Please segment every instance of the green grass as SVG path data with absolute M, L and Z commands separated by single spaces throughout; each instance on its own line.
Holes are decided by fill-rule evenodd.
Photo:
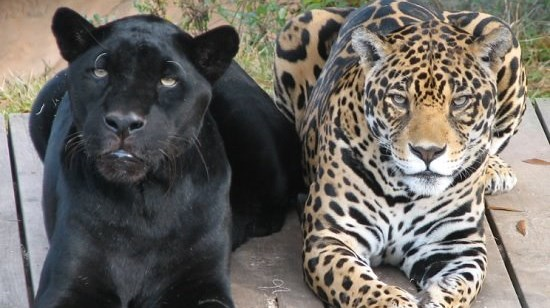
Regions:
M 193 34 L 202 32 L 214 16 L 224 19 L 238 30 L 241 40 L 241 47 L 236 60 L 268 93 L 272 94 L 273 75 L 272 71 L 275 38 L 287 19 L 299 13 L 304 9 L 325 7 L 331 5 L 341 6 L 354 5 L 366 1 L 352 0 L 289 0 L 290 5 L 280 5 L 281 0 L 223 0 L 224 5 L 220 4 L 222 0 L 135 0 L 134 5 L 141 13 L 150 13 L 165 17 L 168 6 L 175 5 L 181 12 L 181 19 L 172 21 Z M 483 0 L 469 0 L 455 1 L 455 7 L 450 7 L 449 1 L 431 0 L 437 6 L 454 9 L 482 10 L 500 17 L 511 24 L 522 45 L 524 63 L 528 78 L 528 96 L 533 97 L 550 97 L 550 13 L 550 9 L 545 1 L 531 0 L 501 0 L 497 1 Z M 15 76 L 4 81 L 0 86 L 0 113 L 4 115 L 8 113 L 29 111 L 31 103 L 46 80 L 47 73 L 23 78 Z M 107 18 L 95 15 L 92 20 L 95 24 L 106 22 Z
M 550 33 L 545 36 L 536 37 L 519 40 L 522 46 L 523 58 L 523 62 L 527 74 L 528 84 L 528 96 L 533 98 L 542 97 L 550 97 Z

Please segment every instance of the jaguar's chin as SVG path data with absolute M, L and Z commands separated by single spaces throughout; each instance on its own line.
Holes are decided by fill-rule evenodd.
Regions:
M 111 182 L 125 184 L 129 184 L 137 182 L 143 179 L 146 175 L 148 171 L 147 164 L 141 159 L 130 153 L 123 150 L 117 150 L 117 151 L 99 156 L 96 160 L 96 165 L 100 174 L 107 180 Z
M 425 196 L 436 196 L 442 194 L 452 183 L 454 179 L 450 176 L 444 176 L 432 172 L 426 171 L 420 173 L 409 175 L 405 175 L 403 179 L 404 184 L 406 184 L 412 192 L 418 195 Z

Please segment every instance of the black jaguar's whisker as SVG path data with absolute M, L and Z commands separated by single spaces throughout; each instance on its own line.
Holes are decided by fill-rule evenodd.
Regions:
M 183 148 L 187 148 L 186 144 L 190 144 L 189 140 L 180 136 L 176 135 L 170 135 L 165 141 L 161 141 L 162 147 L 161 152 L 166 159 L 168 169 L 168 173 L 169 179 L 173 179 L 176 177 L 178 165 L 177 162 L 177 158 L 181 153 Z
M 164 163 L 165 161 L 164 166 L 165 166 L 169 184 L 168 185 L 168 190 L 166 191 L 170 191 L 174 182 L 174 180 L 176 176 L 176 162 L 175 157 L 167 152 L 163 149 L 159 149 L 159 151 L 164 158 L 165 158 Z
M 196 135 L 194 133 L 192 137 L 193 139 L 198 145 L 198 146 L 202 147 L 202 145 L 200 141 Z
M 65 145 L 65 151 L 66 155 L 65 158 L 65 162 L 69 167 L 69 168 L 73 165 L 75 157 L 76 157 L 76 153 L 82 152 L 85 147 L 86 140 L 83 135 L 79 131 L 74 133 L 70 134 Z
M 207 180 L 209 180 L 209 171 L 204 157 L 202 152 L 201 151 L 200 146 L 200 142 L 197 137 L 197 136 L 193 134 L 193 137 L 191 138 L 192 142 L 196 149 L 203 164 L 206 174 Z
M 173 140 L 186 141 L 189 139 L 181 136 L 175 135 L 171 135 L 170 137 L 169 135 L 169 140 Z

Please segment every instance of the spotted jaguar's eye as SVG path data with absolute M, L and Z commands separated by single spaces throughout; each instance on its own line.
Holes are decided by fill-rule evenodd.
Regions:
M 392 103 L 401 108 L 406 108 L 407 104 L 407 100 L 405 96 L 398 94 L 390 94 L 389 97 Z
M 175 78 L 171 77 L 165 77 L 161 78 L 160 82 L 163 86 L 168 87 L 173 87 L 177 84 L 177 80 Z
M 463 107 L 467 106 L 471 99 L 470 96 L 466 95 L 462 95 L 453 99 L 452 104 L 453 107 L 457 109 L 463 108 Z
M 108 74 L 107 70 L 100 68 L 95 68 L 93 71 L 93 75 L 98 78 L 103 78 L 107 76 Z

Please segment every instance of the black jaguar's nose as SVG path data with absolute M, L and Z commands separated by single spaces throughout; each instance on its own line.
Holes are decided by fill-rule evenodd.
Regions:
M 112 131 L 120 135 L 125 134 L 131 134 L 139 130 L 145 126 L 145 119 L 135 113 L 130 113 L 110 112 L 105 116 L 104 121 L 106 126 Z

